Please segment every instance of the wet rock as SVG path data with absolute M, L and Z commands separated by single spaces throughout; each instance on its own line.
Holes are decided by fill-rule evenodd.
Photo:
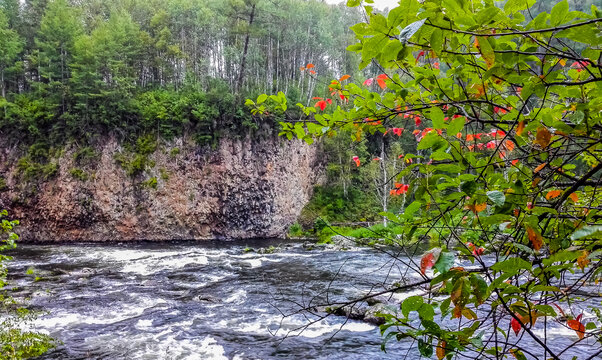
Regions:
M 336 235 L 331 237 L 331 244 L 335 247 L 339 249 L 349 249 L 357 246 L 357 243 L 355 238 L 353 237 L 340 235 Z

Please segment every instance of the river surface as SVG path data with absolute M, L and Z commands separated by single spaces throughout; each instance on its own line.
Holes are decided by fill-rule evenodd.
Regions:
M 351 251 L 307 250 L 298 243 L 284 243 L 279 251 L 269 254 L 249 252 L 247 247 L 264 248 L 280 243 L 267 240 L 241 243 L 208 242 L 200 243 L 133 244 L 104 246 L 82 245 L 22 245 L 10 254 L 15 257 L 10 266 L 12 278 L 19 286 L 18 296 L 29 297 L 31 306 L 47 312 L 34 321 L 35 329 L 48 333 L 63 343 L 41 359 L 383 359 L 420 359 L 412 341 L 391 342 L 386 353 L 381 352 L 381 337 L 377 326 L 334 316 L 321 319 L 296 312 L 304 305 L 320 303 L 324 300 L 324 289 L 329 289 L 329 300 L 343 300 L 381 290 L 404 277 L 411 282 L 411 276 L 388 255 L 373 250 L 357 249 Z M 576 338 L 572 330 L 560 328 L 556 333 L 547 333 L 550 337 L 570 344 Z M 30 267 L 34 275 L 25 274 Z M 311 320 L 317 322 L 305 328 Z

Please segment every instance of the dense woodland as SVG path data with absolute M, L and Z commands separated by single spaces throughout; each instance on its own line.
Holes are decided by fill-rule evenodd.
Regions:
M 299 68 L 310 62 L 320 69 L 319 78 L 327 78 L 356 71 L 358 63 L 344 49 L 353 39 L 349 27 L 360 19 L 358 11 L 342 6 L 330 6 L 320 1 L 282 0 L 229 0 L 108 0 L 50 0 L 1 0 L 0 21 L 0 131 L 9 141 L 55 145 L 70 141 L 87 142 L 100 134 L 113 133 L 126 138 L 152 132 L 168 138 L 185 132 L 195 135 L 200 144 L 213 141 L 222 133 L 239 134 L 260 127 L 240 105 L 243 97 L 281 89 L 290 97 L 306 104 L 318 85 L 311 74 L 300 72 Z

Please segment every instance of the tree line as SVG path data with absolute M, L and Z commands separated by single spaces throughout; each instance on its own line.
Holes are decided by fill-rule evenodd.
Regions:
M 190 133 L 201 143 L 213 142 L 222 134 L 245 134 L 263 126 L 238 104 L 246 96 L 281 89 L 291 98 L 308 104 L 314 92 L 323 87 L 317 79 L 331 77 L 357 68 L 357 59 L 344 51 L 354 38 L 348 27 L 360 20 L 360 12 L 341 6 L 332 6 L 316 0 L 228 0 L 111 0 L 107 1 L 93 0 L 0 0 L 0 132 L 11 142 L 60 144 L 68 140 L 90 142 L 101 134 L 111 133 L 127 139 L 147 132 L 169 137 Z M 314 76 L 299 70 L 310 62 L 321 70 Z

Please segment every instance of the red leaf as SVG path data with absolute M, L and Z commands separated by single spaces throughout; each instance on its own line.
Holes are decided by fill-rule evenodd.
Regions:
M 319 101 L 315 104 L 315 108 L 316 107 L 320 108 L 320 110 L 324 111 L 327 105 L 327 102 L 322 100 L 323 101 Z
M 323 98 L 321 97 L 313 97 L 312 100 L 323 100 Z
M 419 116 L 415 116 L 414 118 L 416 127 L 420 126 L 420 125 L 422 121 L 420 117 Z
M 511 326 L 516 335 L 518 336 L 522 328 L 522 326 L 520 322 L 513 317 L 511 320 Z
M 381 74 L 377 76 L 377 82 L 380 87 L 384 90 L 386 87 L 386 85 L 385 80 L 389 78 L 388 77 L 386 74 Z
M 419 59 L 426 54 L 425 53 L 424 51 L 421 51 L 416 58 L 416 63 L 418 63 Z
M 583 339 L 585 335 L 585 326 L 581 322 L 580 320 L 582 316 L 582 314 L 581 314 L 574 320 L 568 320 L 567 323 L 570 328 L 576 331 L 577 334 L 580 339 Z
M 313 75 L 314 75 L 317 73 L 313 70 L 308 71 Z
M 404 130 L 403 128 L 393 128 L 392 130 L 395 135 L 400 136 L 401 136 Z
M 358 168 L 360 165 L 360 160 L 358 156 L 355 156 L 352 158 Z
M 332 99 L 326 99 L 326 100 L 328 104 L 332 104 Z
M 368 78 L 370 79 L 365 80 L 363 84 L 365 86 L 371 86 L 372 84 L 374 79 L 372 78 Z
M 434 265 L 434 256 L 432 252 L 429 252 L 422 257 L 421 262 L 420 269 L 423 275 L 425 274 L 427 269 L 432 268 Z

